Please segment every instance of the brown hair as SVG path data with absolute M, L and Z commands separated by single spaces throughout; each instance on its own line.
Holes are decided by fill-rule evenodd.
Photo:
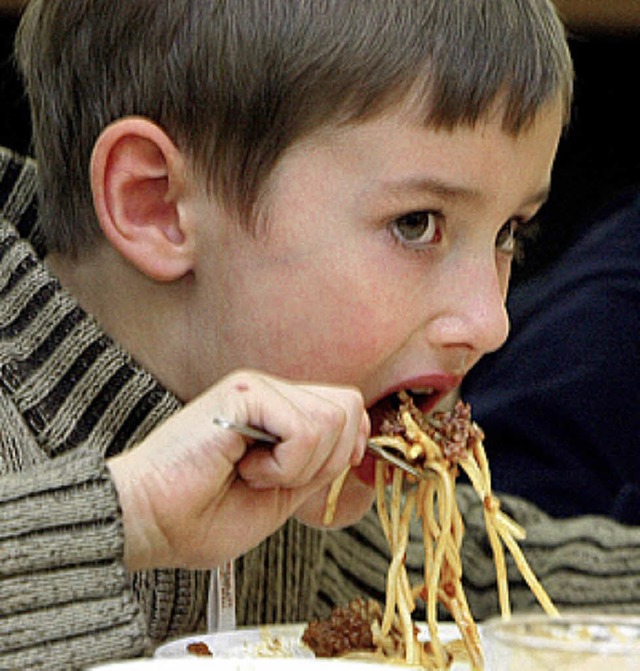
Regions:
M 250 215 L 261 188 L 285 148 L 322 125 L 355 122 L 372 117 L 413 94 L 427 125 L 450 128 L 478 121 L 498 99 L 504 100 L 503 128 L 514 135 L 532 121 L 542 104 L 561 96 L 568 118 L 572 84 L 572 67 L 562 27 L 549 0 L 72 0 L 32 0 L 23 18 L 17 41 L 17 54 L 31 100 L 36 154 L 40 170 L 42 224 L 49 249 L 73 253 L 91 243 L 98 234 L 91 198 L 88 168 L 92 147 L 104 126 L 125 115 L 143 115 L 157 122 L 191 158 L 198 173 L 206 175 L 213 192 L 244 215 Z

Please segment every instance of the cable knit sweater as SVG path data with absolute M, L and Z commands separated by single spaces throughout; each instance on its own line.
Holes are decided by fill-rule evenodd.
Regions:
M 122 563 L 123 533 L 117 497 L 104 460 L 136 444 L 161 421 L 179 408 L 181 403 L 114 343 L 62 288 L 43 263 L 43 245 L 37 230 L 34 164 L 0 150 L 0 669 L 80 669 L 103 660 L 133 657 L 148 653 L 161 641 L 203 628 L 208 574 L 188 571 L 150 571 L 129 576 Z M 243 624 L 303 621 L 325 614 L 333 606 L 364 594 L 382 599 L 389 555 L 374 512 L 352 528 L 328 533 L 291 522 L 237 562 L 238 621 Z M 530 531 L 525 549 L 534 567 L 560 607 L 592 606 L 612 610 L 640 610 L 640 531 L 598 517 L 556 521 L 521 499 L 505 497 L 505 507 Z M 482 524 L 482 507 L 468 488 L 460 488 L 460 504 L 468 526 L 463 550 L 467 590 L 474 614 L 480 619 L 496 612 L 491 555 Z M 406 562 L 412 574 L 421 572 L 421 538 L 415 528 Z M 514 607 L 530 607 L 532 597 L 513 573 Z

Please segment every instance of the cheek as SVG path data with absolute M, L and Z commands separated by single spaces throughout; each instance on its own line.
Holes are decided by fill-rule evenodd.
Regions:
M 295 379 L 314 379 L 319 381 L 359 385 L 398 344 L 401 339 L 397 321 L 390 318 L 391 306 L 377 295 L 374 288 L 356 280 L 324 274 L 321 278 L 307 275 L 304 282 L 277 284 L 288 287 L 286 291 L 271 289 L 263 283 L 260 291 L 253 297 L 256 322 L 253 339 L 245 344 L 251 349 L 251 361 L 241 364 L 256 366 L 276 374 Z
M 323 381 L 358 385 L 394 345 L 392 334 L 383 327 L 370 295 L 359 297 L 347 292 L 335 289 L 324 300 L 321 292 L 316 292 L 288 311 L 286 320 L 273 325 L 271 332 L 272 353 L 280 353 L 279 359 L 284 370 L 278 372 L 296 377 L 309 377 Z
M 222 287 L 222 352 L 227 368 L 250 367 L 293 379 L 308 379 L 361 386 L 363 381 L 406 340 L 407 321 L 398 318 L 404 302 L 398 304 L 397 295 L 403 295 L 397 279 L 406 275 L 390 268 L 387 256 L 380 257 L 378 246 L 372 247 L 369 238 L 359 237 L 340 247 L 327 243 L 333 236 L 318 239 L 309 234 L 302 242 L 293 238 L 286 241 L 273 240 L 265 247 L 254 249 L 249 242 L 236 251 L 232 275 L 217 268 L 217 280 Z

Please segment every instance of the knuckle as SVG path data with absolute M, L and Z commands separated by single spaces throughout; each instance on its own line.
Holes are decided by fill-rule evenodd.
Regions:
M 337 435 L 342 431 L 347 423 L 348 412 L 343 406 L 332 404 L 326 406 L 322 411 L 318 413 L 317 421 L 324 431 L 329 431 Z
M 306 423 L 300 429 L 299 439 L 302 444 L 307 450 L 311 449 L 315 450 L 322 440 L 323 433 L 322 426 L 315 423 Z
M 364 409 L 365 405 L 364 398 L 361 391 L 355 387 L 346 387 L 344 391 L 344 401 L 350 410 L 356 412 Z

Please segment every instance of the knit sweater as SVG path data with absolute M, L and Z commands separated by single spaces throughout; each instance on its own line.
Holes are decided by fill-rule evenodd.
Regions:
M 43 245 L 36 226 L 35 165 L 0 150 L 0 669 L 80 669 L 103 660 L 133 657 L 148 653 L 161 641 L 202 629 L 207 588 L 207 573 L 159 570 L 129 575 L 123 564 L 123 530 L 117 495 L 104 460 L 135 445 L 165 418 L 180 408 L 180 402 L 118 346 L 60 285 L 42 261 Z M 293 521 L 237 561 L 237 613 L 240 624 L 295 622 L 325 615 L 331 607 L 363 594 L 383 599 L 388 552 L 374 511 L 355 526 L 332 533 L 311 529 Z M 525 549 L 535 570 L 560 607 L 591 606 L 613 610 L 640 610 L 640 531 L 599 517 L 556 521 L 520 498 L 504 496 L 504 507 L 530 531 Z M 468 529 L 463 547 L 465 582 L 474 616 L 483 618 L 497 611 L 492 562 L 482 522 L 482 505 L 470 489 L 462 487 L 458 496 Z M 412 576 L 418 578 L 422 564 L 421 536 L 417 527 L 413 529 L 406 563 Z M 530 607 L 533 598 L 515 573 L 511 574 L 515 608 Z
M 36 226 L 35 165 L 0 151 L 0 669 L 76 669 L 103 660 L 135 656 L 148 652 L 161 640 L 196 631 L 203 626 L 208 578 L 207 572 L 150 571 L 128 576 L 123 564 L 123 530 L 116 492 L 104 460 L 136 444 L 164 419 L 179 408 L 181 403 L 104 333 L 50 273 L 35 250 L 44 251 Z M 264 543 L 238 561 L 238 618 L 241 623 L 300 621 L 311 617 L 324 534 L 291 521 Z

